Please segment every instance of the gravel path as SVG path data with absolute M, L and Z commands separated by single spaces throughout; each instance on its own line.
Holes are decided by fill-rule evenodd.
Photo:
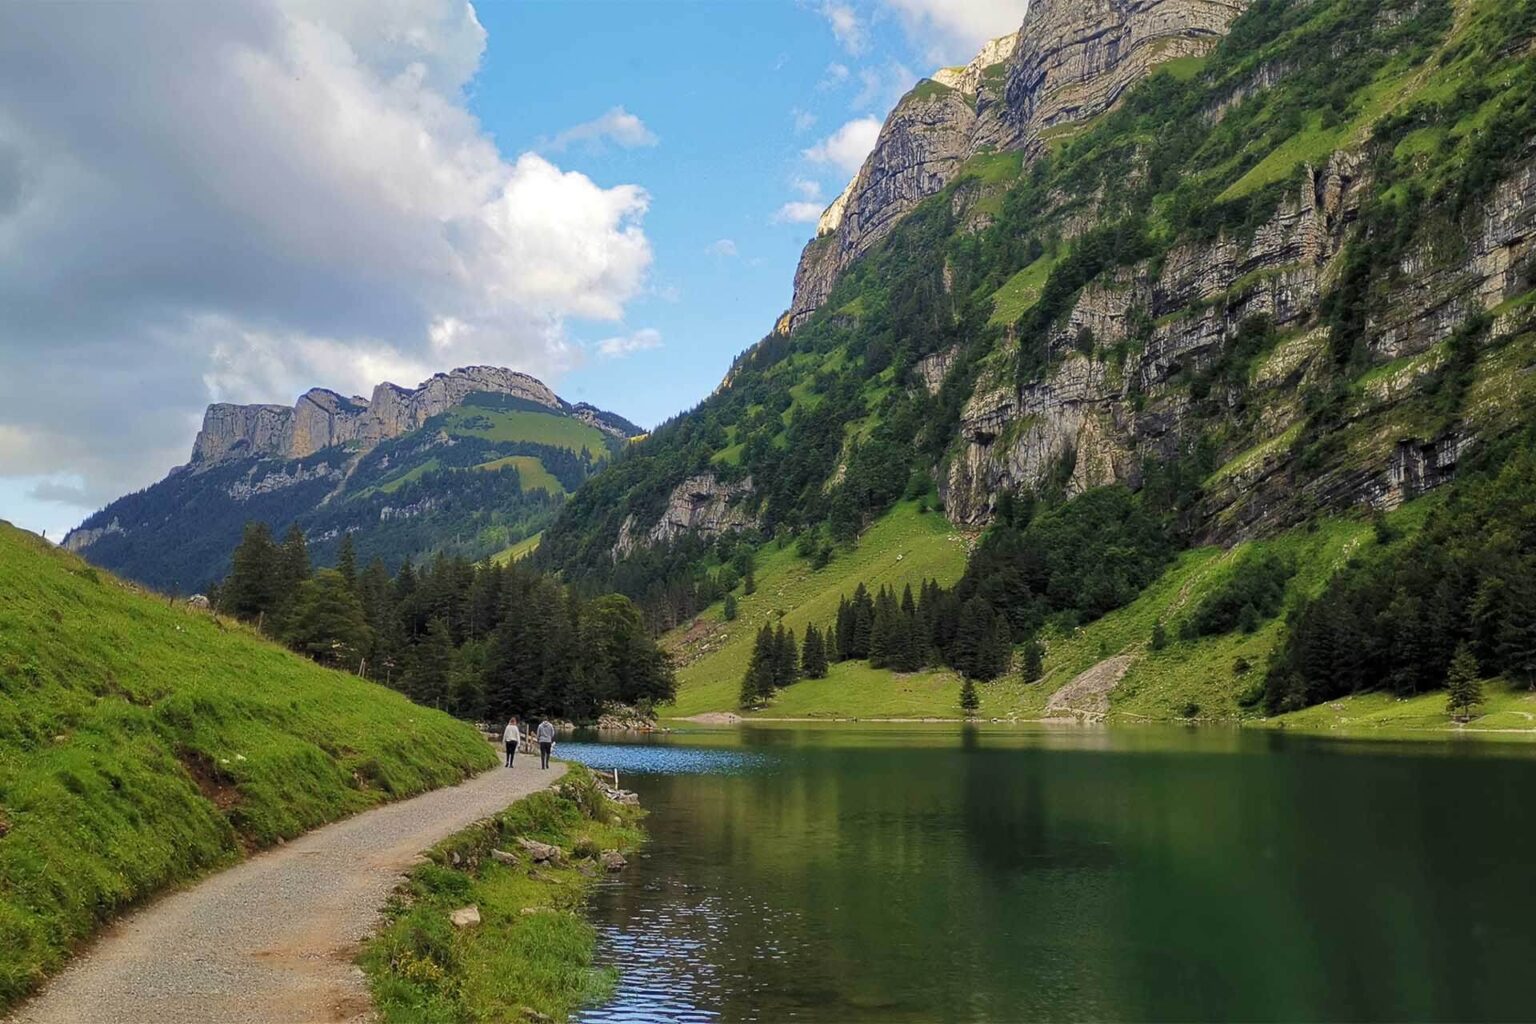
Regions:
M 372 1010 L 363 977 L 353 963 L 360 941 L 375 929 L 378 911 L 413 859 L 442 838 L 551 783 L 565 771 L 562 764 L 543 772 L 526 753 L 512 770 L 495 768 L 462 784 L 375 809 L 319 829 L 156 902 L 111 927 L 10 1020 L 15 1024 L 223 1024 L 284 1024 L 368 1021 Z

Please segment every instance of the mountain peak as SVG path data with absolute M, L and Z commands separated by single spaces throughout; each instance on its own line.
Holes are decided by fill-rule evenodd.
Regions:
M 219 402 L 208 407 L 190 457 L 193 467 L 213 465 L 231 459 L 262 455 L 281 458 L 302 458 L 334 445 L 353 443 L 366 449 L 422 426 L 429 418 L 462 403 L 470 395 L 484 393 L 511 396 L 546 408 L 555 413 L 569 413 L 572 407 L 557 396 L 546 384 L 525 373 L 497 366 L 474 365 L 438 373 L 410 389 L 387 381 L 375 386 L 370 400 L 357 396 L 348 398 L 326 388 L 313 388 L 301 395 L 292 407 L 268 404 L 239 405 Z M 592 415 L 580 417 L 615 437 L 625 437 L 631 433 L 610 418 Z

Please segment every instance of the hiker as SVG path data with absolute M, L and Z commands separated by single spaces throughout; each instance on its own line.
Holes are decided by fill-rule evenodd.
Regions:
M 546 718 L 538 725 L 536 733 L 540 751 L 541 763 L 541 768 L 548 769 L 551 751 L 554 744 L 555 734 L 555 729 L 551 722 Z
M 509 720 L 503 734 L 503 739 L 505 746 L 505 767 L 512 768 L 519 743 L 522 737 L 517 717 L 513 715 Z

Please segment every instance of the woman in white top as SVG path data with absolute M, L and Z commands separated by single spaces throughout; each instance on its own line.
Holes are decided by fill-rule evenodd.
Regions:
M 504 731 L 503 738 L 505 746 L 505 765 L 508 769 L 513 767 L 515 755 L 521 736 L 517 717 L 512 715 Z

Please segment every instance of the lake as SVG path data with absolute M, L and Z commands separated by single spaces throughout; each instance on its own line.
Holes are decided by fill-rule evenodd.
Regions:
M 1529 1019 L 1536 1013 L 1536 883 L 1536 747 L 1521 743 L 1349 743 L 1242 730 L 853 726 L 760 727 L 668 734 L 638 741 L 562 743 L 562 756 L 620 770 L 621 783 L 641 795 L 652 839 L 626 872 L 602 883 L 591 904 L 601 961 L 622 971 L 616 998 L 577 1017 L 587 1024 L 640 1021 L 1416 1020 Z

